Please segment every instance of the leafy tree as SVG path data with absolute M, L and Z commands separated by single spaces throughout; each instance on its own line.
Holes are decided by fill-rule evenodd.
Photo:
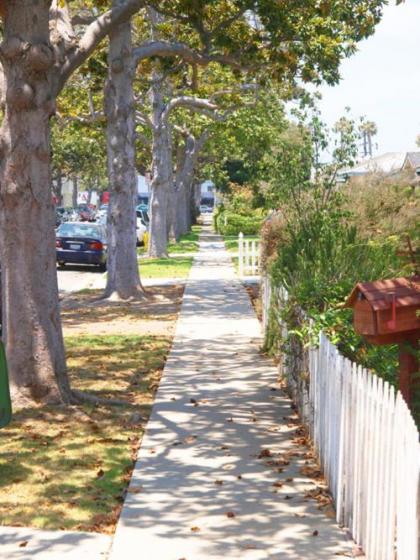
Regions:
M 112 28 L 142 7 L 142 2 L 130 0 L 98 16 L 80 33 L 75 33 L 68 8 L 59 6 L 57 1 L 35 0 L 0 2 L 4 38 L 0 53 L 4 87 L 4 116 L 0 132 L 1 155 L 0 169 L 1 233 L 2 239 L 1 254 L 3 281 L 3 326 L 13 395 L 21 402 L 37 400 L 48 401 L 78 402 L 85 397 L 71 389 L 67 378 L 63 339 L 60 318 L 56 269 L 54 219 L 51 190 L 50 120 L 56 110 L 56 99 L 71 75 L 83 63 Z
M 65 402 L 79 402 L 83 396 L 70 389 L 67 377 L 59 310 L 55 265 L 54 224 L 51 194 L 50 119 L 56 109 L 56 99 L 73 72 L 83 64 L 106 35 L 137 12 L 145 4 L 140 0 L 115 1 L 111 9 L 92 19 L 78 3 L 72 3 L 72 9 L 57 0 L 1 0 L 0 5 L 4 36 L 0 54 L 4 86 L 4 116 L 0 133 L 1 146 L 0 183 L 3 283 L 4 291 L 3 322 L 13 392 L 24 400 L 61 400 Z M 230 65 L 238 70 L 246 69 L 261 82 L 270 77 L 283 83 L 285 88 L 292 88 L 298 79 L 307 82 L 338 81 L 339 60 L 355 51 L 355 42 L 371 34 L 381 15 L 385 0 L 338 0 L 320 3 L 304 0 L 295 5 L 277 0 L 212 2 L 181 0 L 166 0 L 155 6 L 170 22 L 162 24 L 168 30 L 173 20 L 181 24 L 188 43 L 153 52 L 154 56 L 179 56 L 179 48 L 198 65 L 214 61 Z
M 372 139 L 378 132 L 377 125 L 373 121 L 365 120 L 365 118 L 361 118 L 361 123 L 359 127 L 359 130 L 362 136 L 363 142 L 363 155 L 372 157 L 373 154 Z

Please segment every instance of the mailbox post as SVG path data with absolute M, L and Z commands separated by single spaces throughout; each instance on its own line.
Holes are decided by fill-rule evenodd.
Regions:
M 353 309 L 353 321 L 356 332 L 364 336 L 369 343 L 381 345 L 399 343 L 399 387 L 407 403 L 410 403 L 413 375 L 419 371 L 419 364 L 416 356 L 420 335 L 420 276 L 414 276 L 410 278 L 401 278 L 371 282 L 359 283 L 354 288 L 347 301 L 345 306 Z

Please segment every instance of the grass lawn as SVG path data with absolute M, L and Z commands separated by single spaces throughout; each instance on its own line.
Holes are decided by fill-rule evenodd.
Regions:
M 182 294 L 182 287 L 153 290 L 149 299 L 127 310 L 127 304 L 96 302 L 86 294 L 74 295 L 62 302 L 65 339 L 70 379 L 73 387 L 104 399 L 113 398 L 127 402 L 124 406 L 41 406 L 15 411 L 12 423 L 0 431 L 0 525 L 29 526 L 54 530 L 61 529 L 113 533 L 120 512 L 138 449 L 171 344 L 175 321 Z M 106 334 L 94 334 L 101 317 Z
M 168 243 L 168 253 L 193 253 L 198 251 L 198 241 L 199 237 L 202 227 L 201 225 L 194 225 L 191 232 L 187 234 L 181 236 L 179 243 Z M 137 252 L 142 255 L 146 253 L 146 248 L 140 247 Z
M 193 257 L 171 257 L 169 258 L 145 258 L 140 261 L 139 266 L 140 274 L 142 279 L 159 278 L 187 278 L 189 274 L 193 261 Z

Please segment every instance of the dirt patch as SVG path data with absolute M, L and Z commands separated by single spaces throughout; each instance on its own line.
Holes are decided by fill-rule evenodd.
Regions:
M 262 321 L 262 308 L 260 294 L 260 288 L 259 284 L 246 284 L 245 288 L 251 301 L 253 307 L 260 322 Z
M 136 335 L 161 335 L 170 336 L 174 333 L 177 315 L 181 304 L 184 289 L 183 285 L 173 285 L 148 288 L 144 299 L 139 301 L 125 302 L 116 302 L 100 299 L 101 291 L 92 290 L 65 296 L 61 302 L 62 317 L 64 336 L 93 335 L 131 334 Z

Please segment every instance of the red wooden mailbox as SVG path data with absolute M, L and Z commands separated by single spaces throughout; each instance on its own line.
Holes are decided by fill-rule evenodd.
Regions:
M 367 341 L 373 344 L 400 344 L 400 390 L 408 403 L 410 399 L 410 382 L 412 375 L 418 371 L 418 362 L 416 358 L 416 352 L 420 335 L 420 276 L 414 276 L 409 278 L 401 278 L 360 283 L 355 286 L 345 305 L 353 309 L 353 320 L 355 331 L 365 337 Z

